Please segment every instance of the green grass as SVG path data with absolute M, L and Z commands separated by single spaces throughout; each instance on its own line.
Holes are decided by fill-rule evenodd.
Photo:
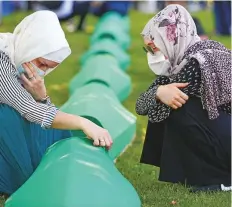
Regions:
M 230 193 L 221 193 L 207 194 L 203 193 L 199 194 L 191 194 L 183 186 L 176 184 L 169 184 L 160 182 L 157 180 L 159 172 L 159 169 L 151 166 L 145 165 L 139 163 L 145 132 L 147 122 L 147 118 L 145 117 L 138 116 L 137 127 L 137 135 L 133 144 L 118 160 L 116 165 L 125 177 L 133 184 L 141 198 L 144 207 L 162 207 L 171 206 L 170 202 L 174 200 L 178 203 L 174 206 L 189 207 L 229 207 L 231 204 L 231 198 Z M 136 99 L 142 91 L 146 89 L 154 77 L 148 68 L 145 55 L 141 48 L 142 44 L 140 33 L 144 25 L 151 16 L 132 11 L 130 15 L 131 19 L 131 31 L 132 43 L 129 52 L 131 56 L 132 63 L 128 71 L 133 83 L 133 90 L 129 98 L 124 103 L 125 107 L 130 111 L 135 114 L 134 106 Z M 49 94 L 56 105 L 61 106 L 68 98 L 68 84 L 71 78 L 77 73 L 80 68 L 78 60 L 83 53 L 89 48 L 89 36 L 83 33 L 79 33 L 73 34 L 67 33 L 68 40 L 72 49 L 72 55 L 63 63 L 50 75 L 46 79 L 46 83 Z M 226 45 L 229 49 L 231 46 L 231 37 L 221 37 L 213 35 L 213 16 L 211 12 L 204 12 L 195 13 L 194 16 L 198 16 L 202 22 L 205 29 L 212 39 L 219 41 Z M 5 18 L 3 23 L 0 27 L 0 32 L 11 32 L 15 26 L 26 14 L 19 13 Z M 96 22 L 96 18 L 90 17 L 87 23 L 92 25 Z

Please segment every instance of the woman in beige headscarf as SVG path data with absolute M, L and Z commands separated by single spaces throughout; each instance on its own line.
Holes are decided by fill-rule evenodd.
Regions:
M 151 164 L 160 167 L 160 173 L 159 180 L 168 182 L 179 183 L 196 187 L 193 191 L 204 190 L 231 190 L 231 180 L 231 51 L 218 42 L 210 40 L 202 41 L 198 36 L 195 24 L 191 16 L 185 8 L 179 5 L 169 5 L 150 20 L 143 29 L 142 34 L 145 43 L 144 48 L 146 51 L 149 67 L 158 76 L 146 91 L 139 96 L 136 103 L 136 112 L 140 115 L 147 115 L 149 120 L 141 162 Z
M 66 58 L 70 55 L 71 51 L 57 17 L 53 12 L 47 11 L 40 11 L 28 16 L 15 28 L 14 33 L 0 33 L 0 134 L 0 192 L 10 194 L 17 190 L 29 177 L 33 173 L 45 151 L 50 145 L 59 140 L 71 136 L 70 132 L 65 130 L 83 130 L 86 135 L 94 141 L 93 144 L 97 146 L 104 146 L 108 148 L 112 145 L 112 141 L 108 131 L 96 125 L 92 122 L 84 118 L 70 114 L 63 113 L 52 104 L 49 97 L 47 96 L 43 78 L 54 69 Z

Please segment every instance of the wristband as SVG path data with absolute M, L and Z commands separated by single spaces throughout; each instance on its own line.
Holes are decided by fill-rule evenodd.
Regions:
M 40 102 L 45 104 L 50 97 L 47 95 L 46 94 L 45 98 L 41 99 L 41 101 Z

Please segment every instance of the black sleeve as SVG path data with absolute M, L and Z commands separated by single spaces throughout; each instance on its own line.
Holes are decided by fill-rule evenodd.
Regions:
M 186 87 L 181 89 L 179 89 L 187 95 L 191 97 L 192 96 L 196 96 L 200 97 L 201 76 L 201 73 L 198 61 L 196 59 L 192 58 L 184 67 L 175 77 L 171 82 L 174 83 L 188 83 L 190 84 Z
M 196 59 L 191 59 L 178 74 L 169 78 L 165 76 L 159 76 L 146 92 L 142 93 L 137 101 L 136 108 L 137 113 L 141 115 L 148 115 L 149 120 L 152 122 L 160 122 L 168 118 L 172 110 L 172 108 L 155 99 L 155 93 L 152 89 L 156 91 L 157 90 L 157 86 L 162 85 L 166 85 L 172 83 L 184 83 L 188 82 L 189 84 L 186 88 L 182 89 L 181 90 L 186 94 L 189 96 L 199 96 L 200 94 L 200 85 L 201 79 L 199 65 Z
M 165 76 L 160 76 L 154 81 L 146 91 L 141 94 L 137 100 L 136 105 L 136 113 L 140 115 L 148 115 L 148 113 L 149 109 L 153 108 L 158 102 L 155 97 L 156 96 L 156 92 L 159 85 L 165 85 L 169 83 L 169 78 Z

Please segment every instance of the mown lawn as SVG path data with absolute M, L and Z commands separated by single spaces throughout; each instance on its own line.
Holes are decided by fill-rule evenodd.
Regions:
M 146 128 L 147 118 L 138 116 L 137 127 L 137 136 L 131 147 L 119 158 L 116 165 L 126 178 L 133 184 L 140 196 L 144 207 L 161 207 L 172 206 L 171 201 L 176 201 L 175 206 L 188 207 L 229 207 L 231 204 L 231 198 L 230 193 L 198 194 L 191 194 L 182 185 L 162 183 L 157 180 L 159 171 L 159 169 L 151 166 L 143 165 L 139 163 Z M 134 106 L 136 99 L 141 92 L 146 89 L 154 77 L 148 68 L 145 55 L 141 48 L 142 44 L 140 33 L 144 25 L 151 15 L 142 14 L 133 10 L 130 15 L 131 21 L 131 33 L 132 43 L 129 52 L 131 56 L 132 63 L 128 71 L 132 79 L 133 85 L 133 90 L 128 100 L 124 102 L 125 107 L 130 111 L 135 114 Z M 72 49 L 72 55 L 58 68 L 50 75 L 46 79 L 46 83 L 49 94 L 56 105 L 61 106 L 68 98 L 68 84 L 70 80 L 78 71 L 80 67 L 78 60 L 83 53 L 88 49 L 89 42 L 88 41 L 89 36 L 83 33 L 67 33 L 67 37 Z M 202 22 L 205 29 L 212 39 L 220 41 L 229 48 L 231 47 L 231 37 L 221 37 L 213 35 L 213 13 L 206 11 L 195 14 L 194 15 L 199 17 Z M 26 14 L 24 13 L 18 13 L 5 18 L 2 25 L 0 27 L 0 32 L 11 32 L 15 26 Z M 88 25 L 93 25 L 97 21 L 93 16 L 88 19 Z

